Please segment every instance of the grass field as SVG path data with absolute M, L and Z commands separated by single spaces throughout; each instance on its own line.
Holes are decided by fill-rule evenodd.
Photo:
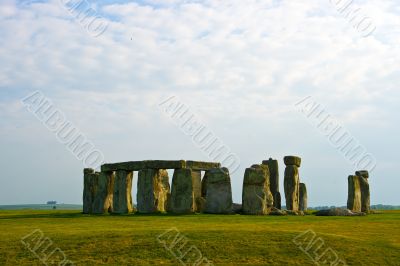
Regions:
M 23 237 L 37 229 L 52 241 L 52 246 L 45 252 L 38 255 L 42 257 L 55 248 L 60 248 L 68 259 L 76 265 L 180 265 L 179 261 L 172 253 L 179 254 L 179 245 L 182 252 L 194 246 L 210 261 L 215 265 L 314 265 L 313 261 L 300 247 L 306 248 L 308 240 L 298 247 L 292 240 L 306 230 L 312 230 L 323 245 L 318 254 L 329 248 L 349 265 L 400 265 L 400 211 L 386 211 L 382 213 L 361 217 L 318 217 L 311 215 L 302 217 L 294 216 L 255 216 L 233 215 L 207 215 L 203 214 L 179 216 L 165 215 L 91 216 L 82 214 L 77 211 L 43 210 L 0 211 L 0 265 L 44 265 L 21 241 Z M 169 251 L 158 241 L 158 236 L 175 227 L 185 238 Z M 169 245 L 176 235 L 176 231 L 171 231 L 159 238 Z M 188 262 L 195 248 L 191 250 L 182 260 Z M 24 242 L 33 243 L 39 239 L 26 238 Z M 308 252 L 311 257 L 315 248 L 315 244 Z M 35 252 L 40 253 L 42 246 Z M 186 238 L 187 244 L 183 245 Z

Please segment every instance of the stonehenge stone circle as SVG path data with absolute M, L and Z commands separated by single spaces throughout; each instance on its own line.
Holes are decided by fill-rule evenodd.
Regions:
M 97 178 L 96 192 L 94 196 L 92 209 L 92 213 L 97 214 L 102 214 L 107 212 L 111 213 L 113 210 L 113 199 L 114 183 L 115 179 L 114 172 L 100 172 Z
M 263 165 L 254 165 L 246 169 L 245 171 L 243 183 L 242 202 L 242 212 L 245 214 L 249 214 L 262 215 L 269 214 L 273 205 L 273 197 L 269 185 L 269 171 L 268 166 L 261 164 Z
M 348 178 L 348 192 L 347 209 L 348 209 L 353 212 L 361 212 L 361 194 L 360 181 L 360 177 L 355 175 L 350 175 Z
M 137 186 L 137 211 L 141 213 L 146 213 L 167 212 L 168 199 L 170 198 L 170 189 L 168 173 L 165 169 L 144 169 L 139 171 L 138 175 Z
M 306 185 L 304 183 L 300 183 L 299 188 L 299 210 L 302 211 L 306 211 L 307 209 L 307 192 Z
M 214 168 L 207 171 L 207 181 L 206 202 L 206 206 L 204 211 L 207 213 L 222 214 L 228 214 L 232 213 L 232 208 L 233 204 L 232 197 L 231 182 L 228 168 Z
M 279 190 L 279 172 L 278 161 L 271 158 L 268 159 L 270 160 L 266 160 L 262 161 L 262 164 L 267 165 L 269 169 L 270 177 L 270 189 L 273 196 L 274 202 L 274 207 L 280 209 L 281 209 L 281 198 Z
M 298 168 L 301 163 L 301 158 L 294 156 L 284 156 L 284 162 L 286 166 L 284 176 L 284 185 L 286 204 L 286 210 L 299 211 L 299 183 L 300 185 Z
M 115 176 L 114 190 L 113 197 L 113 212 L 119 214 L 131 213 L 134 209 L 132 203 L 132 198 L 131 194 L 132 184 L 133 172 L 126 170 L 117 170 Z
M 177 160 L 155 160 L 135 161 L 107 164 L 101 165 L 101 172 L 97 172 L 90 168 L 84 168 L 83 213 L 88 214 L 102 214 L 107 212 L 119 214 L 126 214 L 134 211 L 131 194 L 134 171 L 138 171 L 137 190 L 137 208 L 140 213 L 170 212 L 179 214 L 201 212 L 220 214 L 240 213 L 258 215 L 302 215 L 307 208 L 307 189 L 305 184 L 300 182 L 298 168 L 301 164 L 301 158 L 294 156 L 285 156 L 284 188 L 287 210 L 281 210 L 281 195 L 279 191 L 279 180 L 278 161 L 271 158 L 265 160 L 260 164 L 255 164 L 245 170 L 242 191 L 242 204 L 234 204 L 232 200 L 232 192 L 230 175 L 228 168 L 221 168 L 221 164 L 216 162 L 208 162 Z M 348 189 L 347 210 L 336 209 L 321 211 L 319 215 L 353 215 L 366 214 L 370 212 L 370 189 L 368 179 L 370 174 L 365 170 L 360 170 L 348 177 Z M 166 169 L 174 169 L 171 187 L 169 183 L 168 173 Z M 201 171 L 206 172 L 201 180 Z

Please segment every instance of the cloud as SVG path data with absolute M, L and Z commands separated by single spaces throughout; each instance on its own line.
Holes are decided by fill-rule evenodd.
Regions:
M 395 1 L 370 1 L 360 6 L 365 14 L 372 18 L 378 29 L 369 38 L 363 38 L 329 1 L 245 1 L 133 1 L 98 1 L 91 6 L 108 22 L 108 28 L 101 36 L 94 38 L 88 34 L 83 25 L 56 0 L 46 1 L 1 1 L 0 7 L 0 104 L 3 120 L 0 127 L 6 139 L 30 139 L 31 132 L 40 132 L 39 125 L 21 108 L 17 108 L 20 99 L 33 90 L 42 90 L 76 124 L 92 138 L 100 140 L 102 148 L 108 150 L 108 157 L 131 160 L 129 152 L 120 153 L 109 146 L 124 147 L 123 143 L 132 136 L 141 142 L 136 149 L 138 156 L 165 145 L 164 139 L 157 139 L 163 130 L 169 133 L 172 145 L 182 148 L 187 156 L 202 156 L 189 141 L 182 147 L 180 131 L 169 126 L 156 108 L 159 101 L 168 95 L 178 95 L 211 127 L 246 159 L 242 168 L 262 159 L 257 156 L 282 156 L 295 150 L 307 149 L 300 140 L 309 138 L 309 134 L 317 134 L 294 110 L 293 103 L 310 94 L 321 103 L 346 126 L 351 128 L 364 127 L 373 124 L 375 128 L 396 131 L 400 129 L 394 125 L 399 96 L 398 88 L 400 63 L 399 36 L 400 11 Z M 340 175 L 347 175 L 350 168 L 339 155 L 334 160 L 344 168 L 325 178 L 331 180 Z M 319 154 L 306 154 L 314 159 L 327 160 L 323 153 L 327 147 L 315 140 L 311 144 Z M 366 134 L 365 140 L 373 142 L 377 138 L 384 138 L 383 132 L 376 136 L 366 130 L 354 134 Z M 167 150 L 162 155 L 173 156 L 173 151 Z M 246 149 L 249 142 L 256 146 L 251 149 Z M 49 136 L 37 136 L 47 142 Z M 126 146 L 133 149 L 136 140 Z M 292 132 L 296 132 L 297 138 L 293 140 Z M 264 144 L 257 147 L 257 139 Z

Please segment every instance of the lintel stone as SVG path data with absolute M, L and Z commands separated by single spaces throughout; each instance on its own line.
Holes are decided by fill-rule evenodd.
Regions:
M 100 167 L 102 172 L 107 172 L 119 170 L 132 171 L 137 171 L 147 169 L 182 169 L 187 168 L 192 169 L 198 171 L 205 171 L 214 168 L 218 168 L 221 166 L 220 163 L 210 162 L 193 161 L 177 160 L 147 160 L 143 161 L 133 161 L 117 163 L 108 164 L 104 164 Z
M 215 168 L 220 168 L 221 166 L 221 164 L 220 163 L 212 162 L 194 161 L 187 161 L 186 164 L 186 168 L 189 168 L 195 170 L 206 171 Z

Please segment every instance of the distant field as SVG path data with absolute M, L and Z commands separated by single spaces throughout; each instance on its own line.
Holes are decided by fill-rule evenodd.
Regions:
M 54 205 L 50 204 L 25 204 L 23 205 L 0 205 L 0 210 L 49 210 L 53 209 Z M 56 204 L 56 209 L 61 210 L 82 210 L 82 205 L 74 204 Z
M 332 254 L 336 254 L 349 265 L 400 265 L 400 211 L 389 211 L 364 217 L 352 217 L 280 216 L 208 215 L 203 214 L 182 216 L 164 215 L 93 216 L 83 215 L 78 211 L 42 210 L 26 210 L 12 211 L 2 210 L 0 214 L 0 265 L 43 265 L 40 261 L 20 240 L 37 228 L 52 241 L 51 247 L 38 256 L 42 258 L 52 250 L 58 248 L 63 251 L 66 257 L 77 265 L 180 265 L 180 263 L 157 239 L 159 235 L 172 228 L 176 228 L 159 239 L 170 245 L 174 240 L 178 243 L 170 250 L 177 255 L 193 246 L 215 265 L 315 265 L 311 258 L 316 245 L 310 248 L 307 255 L 292 240 L 301 233 L 311 229 L 323 245 L 317 254 L 327 250 Z M 32 247 L 39 240 L 31 237 L 23 240 Z M 296 243 L 305 248 L 310 240 L 303 238 L 303 243 L 298 238 Z M 194 247 L 182 260 L 190 260 L 190 253 L 196 255 Z M 178 230 L 185 238 L 179 241 L 174 230 Z M 42 251 L 43 244 L 36 252 Z M 186 238 L 187 243 L 183 245 Z

